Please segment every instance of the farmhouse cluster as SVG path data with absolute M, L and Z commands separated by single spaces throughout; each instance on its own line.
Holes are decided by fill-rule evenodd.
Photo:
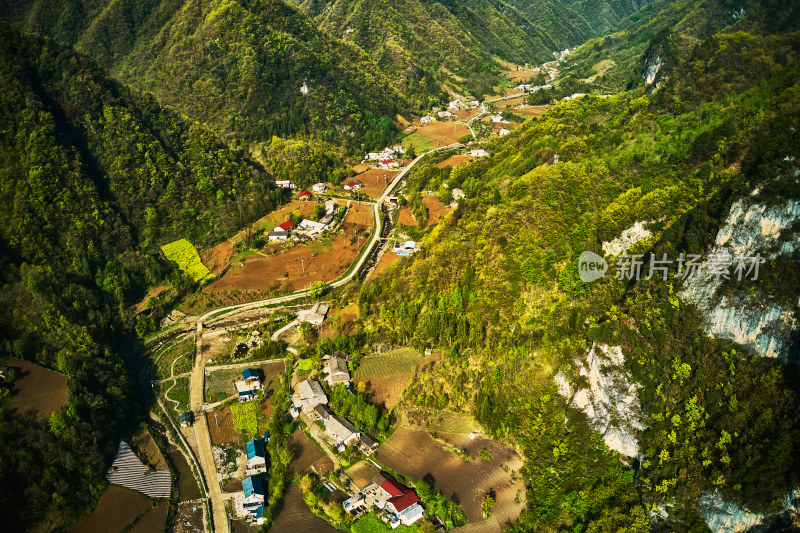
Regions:
M 337 209 L 337 205 L 333 199 L 327 199 L 324 204 L 324 214 L 319 221 L 304 219 L 297 224 L 290 221 L 286 221 L 273 228 L 268 232 L 267 236 L 270 242 L 281 241 L 285 241 L 291 238 L 295 240 L 304 240 L 318 235 L 327 230 L 331 229 Z M 311 193 L 307 193 L 310 199 Z
M 343 503 L 344 509 L 352 514 L 356 519 L 367 513 L 374 507 L 378 512 L 378 516 L 393 529 L 401 525 L 409 526 L 421 519 L 424 515 L 424 510 L 415 491 L 402 485 L 387 475 L 377 474 L 370 485 L 352 496 Z

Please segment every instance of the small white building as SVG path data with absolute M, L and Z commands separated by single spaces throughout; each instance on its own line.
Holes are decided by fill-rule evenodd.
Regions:
M 329 309 L 327 304 L 320 302 L 313 305 L 310 309 L 302 311 L 297 314 L 297 320 L 301 322 L 307 322 L 316 325 L 321 324 L 324 320 Z
M 320 182 L 321 183 L 317 183 L 312 186 L 312 192 L 317 193 L 324 193 L 326 190 L 326 186 L 325 184 Z
M 454 114 L 449 111 L 442 111 L 437 113 L 438 117 L 443 118 L 447 118 L 455 116 Z
M 463 104 L 462 100 L 458 99 L 451 101 L 448 105 L 448 109 L 453 110 L 460 110 L 463 105 Z
M 353 180 L 348 182 L 343 186 L 343 187 L 345 191 L 348 191 L 360 189 L 362 186 L 362 182 L 359 180 Z
M 261 375 L 257 370 L 247 369 L 242 372 L 242 378 L 238 378 L 233 382 L 238 393 L 238 400 L 241 402 L 246 402 L 256 398 L 258 391 L 260 391 L 262 387 L 261 382 Z
M 275 183 L 277 187 L 284 188 L 289 188 L 291 189 L 296 188 L 296 184 L 293 183 L 289 180 L 277 180 Z
M 424 124 L 436 121 L 436 118 L 428 115 L 429 116 L 425 116 L 420 119 L 420 122 Z
M 326 224 L 305 219 L 297 226 L 299 231 L 307 235 L 312 236 L 318 234 L 328 228 L 327 224 Z
M 459 200 L 465 198 L 465 194 L 462 189 L 457 188 L 453 188 L 451 191 L 454 200 Z
M 489 154 L 486 150 L 482 149 L 474 149 L 470 151 L 469 151 L 468 155 L 472 157 L 487 157 L 490 155 Z
M 416 241 L 406 241 L 404 242 L 399 242 L 395 243 L 393 249 L 397 254 L 399 256 L 407 256 L 413 254 L 416 250 Z
M 511 131 L 503 127 L 498 133 L 499 136 L 504 136 L 509 134 L 510 132 Z

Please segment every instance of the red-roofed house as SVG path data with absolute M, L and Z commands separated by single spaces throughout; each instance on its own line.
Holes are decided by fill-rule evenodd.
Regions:
M 392 498 L 404 495 L 408 490 L 407 488 L 402 486 L 396 481 L 392 479 L 386 479 L 380 484 L 380 488 L 384 490 L 388 494 L 389 498 Z
M 300 192 L 298 196 L 299 200 L 307 200 L 311 198 L 312 196 L 311 192 L 307 191 L 309 190 L 305 190 L 301 192 Z
M 378 167 L 384 169 L 394 169 L 399 167 L 400 166 L 399 162 L 396 161 L 391 159 L 386 159 L 388 160 L 383 160 L 379 162 Z
M 355 180 L 348 182 L 345 184 L 343 188 L 347 191 L 354 190 L 361 188 L 362 184 L 362 182 L 358 180 Z
M 414 504 L 419 502 L 419 499 L 413 490 L 405 489 L 408 491 L 401 495 L 391 498 L 387 503 L 387 507 L 394 510 L 395 513 L 399 514 Z
M 273 231 L 287 231 L 296 225 L 294 223 L 290 221 L 286 221 L 279 225 L 274 228 Z

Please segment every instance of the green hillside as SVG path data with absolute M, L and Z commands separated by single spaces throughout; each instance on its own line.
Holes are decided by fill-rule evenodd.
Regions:
M 655 93 L 640 89 L 604 99 L 588 97 L 563 103 L 487 147 L 492 157 L 453 170 L 437 168 L 435 159 L 411 173 L 408 193 L 459 187 L 466 195 L 457 210 L 421 240 L 421 252 L 392 269 L 390 275 L 367 283 L 357 295 L 366 330 L 392 343 L 444 350 L 443 362 L 417 378 L 406 393 L 405 407 L 417 417 L 432 419 L 443 409 L 472 411 L 489 433 L 520 445 L 526 458 L 527 508 L 514 531 L 636 531 L 707 530 L 700 499 L 719 490 L 720 497 L 758 513 L 781 512 L 787 488 L 798 483 L 798 380 L 793 366 L 784 365 L 798 356 L 791 340 L 783 361 L 755 355 L 751 349 L 705 332 L 703 312 L 679 295 L 685 283 L 678 277 L 617 281 L 612 275 L 590 285 L 578 280 L 577 259 L 582 250 L 599 250 L 636 221 L 649 222 L 652 234 L 630 253 L 677 256 L 681 253 L 707 253 L 735 201 L 773 206 L 800 200 L 796 166 L 800 120 L 800 39 L 777 28 L 781 36 L 731 32 L 695 40 Z M 609 449 L 584 413 L 568 406 L 556 383 L 557 374 L 574 387 L 587 387 L 588 374 L 579 374 L 576 361 L 584 361 L 592 346 L 619 346 L 625 360 L 619 374 L 637 385 L 644 431 L 635 430 L 639 456 L 623 457 Z M 785 305 L 797 317 L 800 270 L 796 251 L 797 222 L 790 219 L 777 240 L 796 252 L 767 260 L 764 279 L 723 285 L 730 302 L 755 301 L 765 309 Z M 786 527 L 786 513 L 764 519 L 776 530 Z M 632 407 L 618 416 L 636 416 Z
M 7 511 L 4 522 L 11 531 L 68 526 L 88 510 L 103 489 L 105 474 L 120 438 L 135 420 L 138 410 L 134 384 L 138 374 L 140 345 L 133 328 L 144 334 L 153 326 L 145 314 L 136 322 L 127 310 L 151 287 L 167 282 L 180 291 L 190 290 L 193 282 L 160 257 L 159 246 L 183 236 L 197 243 L 212 244 L 272 209 L 274 196 L 270 177 L 220 141 L 210 130 L 157 105 L 152 97 L 140 95 L 112 80 L 91 61 L 52 41 L 33 38 L 0 21 L 0 175 L 0 245 L 4 251 L 0 257 L 0 304 L 0 357 L 23 357 L 56 369 L 69 375 L 69 405 L 49 421 L 17 420 L 4 410 L 0 419 L 0 505 Z
M 31 0 L 8 7 L 9 18 L 30 29 L 60 40 L 93 57 L 117 79 L 137 89 L 153 93 L 158 100 L 213 128 L 228 141 L 242 145 L 257 141 L 268 141 L 274 135 L 312 135 L 330 140 L 339 139 L 360 148 L 363 132 L 377 128 L 381 117 L 392 119 L 404 103 L 387 82 L 387 75 L 377 69 L 360 49 L 321 33 L 306 16 L 279 0 L 247 0 L 206 2 L 170 0 L 129 1 Z

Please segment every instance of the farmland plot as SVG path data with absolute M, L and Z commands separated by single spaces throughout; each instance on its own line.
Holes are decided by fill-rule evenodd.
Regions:
M 32 413 L 40 417 L 49 417 L 52 413 L 57 411 L 67 403 L 67 377 L 63 374 L 24 360 L 16 359 L 9 359 L 6 365 L 14 369 L 17 377 L 13 384 L 12 397 L 9 405 L 8 412 L 13 415 L 24 415 Z
M 454 443 L 467 448 L 471 461 L 465 461 L 441 443 L 434 440 L 427 432 L 409 427 L 400 427 L 376 452 L 377 461 L 415 480 L 425 479 L 446 496 L 457 499 L 468 518 L 468 527 L 477 526 L 488 531 L 500 531 L 507 520 L 515 521 L 524 507 L 524 486 L 520 480 L 511 483 L 511 472 L 518 472 L 522 466 L 522 459 L 508 446 L 483 438 L 471 440 L 466 436 L 450 436 Z M 483 520 L 480 504 L 484 496 L 492 490 L 496 493 L 496 503 L 492 510 L 492 519 Z M 476 455 L 485 448 L 488 452 L 489 460 Z M 519 494 L 521 503 L 515 502 Z
M 290 485 L 285 497 L 282 508 L 273 523 L 270 532 L 277 533 L 294 533 L 302 531 L 306 532 L 323 533 L 336 533 L 341 532 L 323 519 L 313 514 L 305 503 L 302 496 L 299 485 Z
M 123 530 L 139 515 L 149 508 L 153 504 L 144 497 L 132 491 L 111 484 L 102 494 L 96 508 L 87 516 L 81 520 L 73 530 L 73 533 L 116 533 Z
M 204 282 L 213 279 L 213 275 L 205 265 L 203 264 L 197 251 L 191 243 L 185 239 L 181 239 L 160 247 L 168 260 L 175 262 L 178 265 L 179 269 L 188 275 L 196 282 Z

